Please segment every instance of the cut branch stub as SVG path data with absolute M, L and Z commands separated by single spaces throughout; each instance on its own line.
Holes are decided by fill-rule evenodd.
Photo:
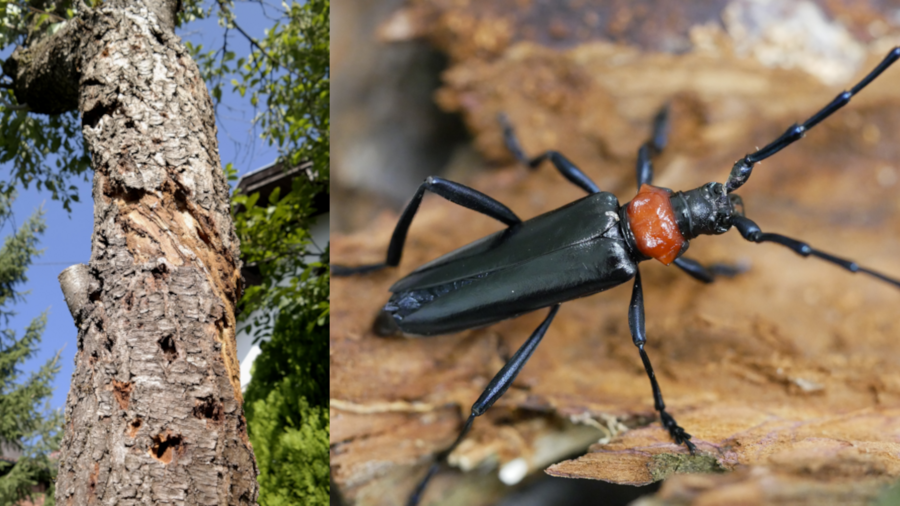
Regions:
M 65 299 L 76 325 L 79 326 L 84 319 L 89 309 L 92 287 L 96 282 L 92 283 L 93 279 L 90 274 L 89 267 L 85 264 L 76 264 L 62 271 L 58 277 Z
M 17 47 L 3 65 L 3 72 L 13 78 L 13 91 L 19 104 L 27 104 L 32 112 L 46 114 L 59 114 L 77 109 L 78 102 L 78 54 L 74 43 L 80 35 L 81 21 L 79 17 L 66 22 L 62 28 L 53 35 L 44 37 L 28 48 Z

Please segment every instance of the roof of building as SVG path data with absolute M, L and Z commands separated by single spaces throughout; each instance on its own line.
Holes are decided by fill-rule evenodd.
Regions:
M 275 188 L 280 188 L 282 196 L 291 190 L 294 179 L 300 177 L 312 183 L 317 180 L 317 174 L 313 171 L 311 162 L 306 162 L 286 170 L 281 162 L 276 162 L 248 173 L 241 177 L 236 187 L 245 194 L 250 195 L 259 191 L 260 196 L 256 206 L 268 206 L 270 195 Z M 242 274 L 247 286 L 258 285 L 263 281 L 258 265 L 245 263 L 242 267 Z M 313 205 L 314 211 L 311 217 L 318 216 L 329 212 L 329 195 L 326 189 L 317 193 L 313 199 Z M 240 206 L 237 212 L 242 212 Z
M 259 192 L 260 197 L 256 205 L 267 206 L 269 197 L 273 190 L 277 187 L 281 188 L 281 194 L 283 195 L 290 191 L 293 179 L 297 177 L 302 177 L 311 182 L 316 181 L 317 176 L 312 169 L 312 162 L 305 162 L 297 166 L 285 170 L 283 164 L 279 162 L 273 163 L 248 173 L 240 178 L 237 186 L 243 193 L 248 195 Z M 314 197 L 313 206 L 315 210 L 313 216 L 315 216 L 329 212 L 329 196 L 327 192 L 320 192 Z

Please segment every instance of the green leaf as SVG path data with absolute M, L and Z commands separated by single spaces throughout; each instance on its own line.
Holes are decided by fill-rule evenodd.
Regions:
M 317 180 L 295 177 L 290 191 L 273 190 L 265 207 L 259 206 L 259 194 L 233 196 L 232 207 L 244 209 L 234 220 L 244 263 L 256 262 L 264 279 L 260 285 L 247 288 L 242 298 L 243 317 L 257 315 L 246 331 L 260 341 L 261 353 L 254 364 L 252 379 L 246 390 L 245 402 L 249 433 L 260 468 L 260 505 L 312 504 L 325 506 L 329 494 L 328 435 L 328 365 L 329 283 L 327 244 L 324 252 L 313 251 L 308 231 L 313 222 L 313 196 L 328 191 L 329 139 L 329 1 L 311 0 L 287 5 L 287 19 L 273 27 L 260 42 L 268 54 L 255 50 L 246 62 L 239 60 L 232 86 L 241 94 L 249 92 L 251 105 L 265 104 L 256 120 L 267 143 L 279 147 L 282 161 L 292 167 L 311 160 Z M 320 257 L 306 265 L 307 257 L 321 253 Z

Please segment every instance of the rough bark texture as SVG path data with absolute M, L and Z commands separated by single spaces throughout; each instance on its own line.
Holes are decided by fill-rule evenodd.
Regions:
M 575 423 L 596 425 L 598 443 L 585 457 L 550 468 L 553 474 L 635 484 L 667 479 L 654 504 L 862 504 L 900 477 L 896 439 L 900 401 L 900 333 L 896 313 L 900 293 L 891 286 L 791 252 L 776 245 L 753 245 L 733 233 L 694 241 L 687 255 L 703 262 L 738 261 L 751 267 L 745 275 L 704 287 L 675 268 L 649 262 L 641 265 L 647 308 L 648 349 L 671 413 L 694 437 L 702 454 L 692 459 L 669 439 L 653 410 L 649 385 L 627 328 L 630 285 L 564 305 L 541 345 L 504 398 L 475 423 L 471 434 L 450 457 L 451 465 L 464 469 L 508 468 L 519 458 L 538 471 L 554 441 L 574 440 Z M 618 6 L 595 20 L 617 22 L 624 39 L 586 35 L 568 23 L 593 17 L 545 14 L 556 32 L 532 28 L 541 22 L 502 2 L 443 2 L 422 0 L 398 16 L 385 32 L 426 35 L 449 54 L 452 64 L 436 97 L 441 107 L 462 115 L 481 155 L 504 166 L 499 172 L 464 159 L 480 175 L 455 177 L 500 200 L 525 219 L 584 196 L 547 164 L 532 174 L 511 163 L 495 114 L 508 113 L 528 154 L 557 148 L 624 203 L 635 194 L 634 160 L 656 110 L 667 101 L 673 106 L 669 147 L 655 164 L 657 185 L 682 190 L 725 179 L 735 159 L 777 137 L 790 123 L 807 118 L 879 62 L 898 41 L 898 27 L 878 25 L 877 6 L 861 1 L 839 13 L 818 10 L 833 31 L 821 52 L 740 32 L 743 1 L 706 17 L 716 23 L 670 29 L 690 44 L 676 55 L 628 31 L 635 21 L 655 17 L 657 2 L 528 3 L 522 9 Z M 400 268 L 366 276 L 332 280 L 332 475 L 352 505 L 396 504 L 405 498 L 437 453 L 453 441 L 470 406 L 507 357 L 545 316 L 535 313 L 483 329 L 424 339 L 381 339 L 370 332 L 372 318 L 387 299 L 390 285 L 415 267 L 501 227 L 494 221 L 434 197 L 425 199 L 413 223 Z M 802 140 L 760 165 L 741 191 L 748 215 L 765 230 L 798 237 L 828 251 L 899 278 L 900 203 L 897 199 L 900 122 L 900 66 L 890 70 Z M 503 486 L 481 473 L 440 472 L 423 500 L 425 504 L 489 504 Z M 397 215 L 385 213 L 357 235 L 332 238 L 332 261 L 348 265 L 382 261 Z M 853 36 L 844 39 L 830 18 L 845 14 Z M 797 19 L 790 13 L 764 19 L 761 30 Z M 653 37 L 666 41 L 668 22 L 662 17 Z M 700 477 L 671 476 L 686 470 L 719 473 Z M 792 69 L 770 65 L 774 56 L 795 64 Z M 814 73 L 825 68 L 844 70 L 828 76 Z
M 141 0 L 142 5 L 155 15 L 157 23 L 160 29 L 165 32 L 170 33 L 174 31 L 177 13 L 181 8 L 182 4 L 182 0 Z M 134 3 L 134 0 L 107 0 L 104 4 L 116 8 L 126 8 Z
M 48 94 L 53 84 L 41 79 L 51 74 L 47 68 L 28 68 L 29 64 L 49 65 L 54 58 L 76 63 L 78 100 L 85 140 L 91 152 L 94 175 L 95 224 L 89 268 L 77 268 L 61 278 L 79 329 L 76 365 L 66 409 L 66 423 L 57 488 L 57 504 L 68 506 L 99 504 L 249 505 L 257 503 L 256 465 L 244 422 L 235 345 L 235 304 L 240 296 L 240 258 L 229 211 L 228 187 L 219 161 L 212 103 L 195 63 L 171 30 L 161 27 L 153 13 L 138 2 L 117 2 L 69 22 L 69 26 L 41 44 L 50 60 L 35 59 L 33 50 L 19 52 L 17 75 L 34 77 L 17 83 L 26 89 L 30 84 Z M 174 16 L 174 2 L 155 2 L 156 10 L 167 6 Z M 56 86 L 69 90 L 73 83 L 56 81 Z

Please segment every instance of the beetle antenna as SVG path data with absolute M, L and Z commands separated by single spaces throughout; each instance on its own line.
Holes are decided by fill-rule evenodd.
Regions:
M 876 271 L 859 266 L 856 262 L 840 258 L 813 248 L 801 241 L 783 235 L 772 233 L 763 233 L 755 222 L 743 216 L 733 216 L 733 224 L 745 239 L 756 243 L 773 242 L 787 247 L 796 253 L 804 257 L 813 256 L 834 264 L 854 273 L 861 272 L 869 275 L 900 288 L 900 280 L 895 279 Z
M 845 91 L 836 96 L 831 102 L 818 112 L 801 124 L 796 123 L 790 127 L 779 137 L 761 149 L 747 155 L 735 163 L 725 185 L 728 193 L 735 191 L 749 179 L 753 165 L 773 155 L 804 136 L 806 132 L 848 103 L 852 97 L 875 79 L 900 57 L 900 45 L 891 50 L 878 66 L 858 83 L 849 91 Z

